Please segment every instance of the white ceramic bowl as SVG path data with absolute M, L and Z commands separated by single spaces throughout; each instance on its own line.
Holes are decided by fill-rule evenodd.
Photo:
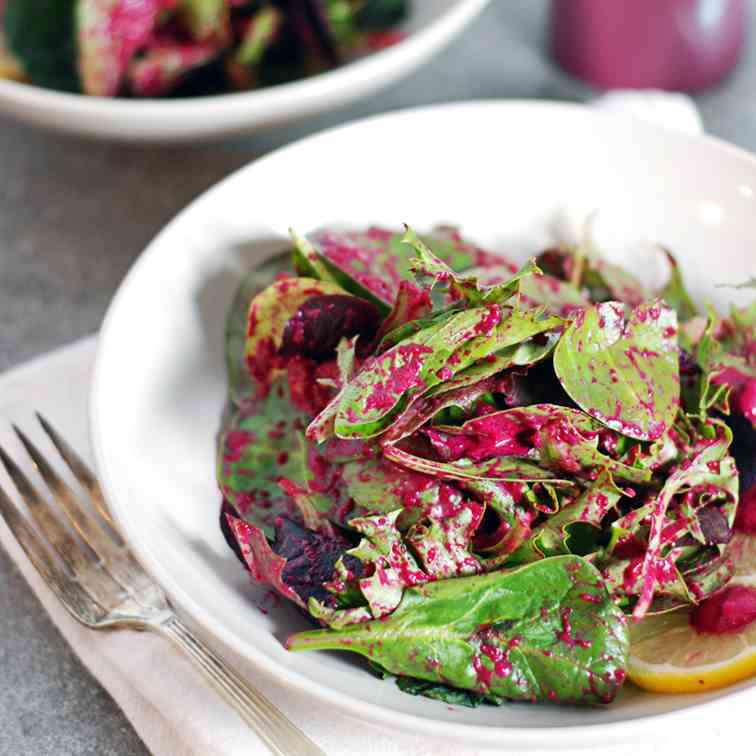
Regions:
M 242 134 L 306 117 L 346 103 L 389 85 L 422 64 L 462 31 L 490 0 L 414 0 L 410 17 L 403 28 L 407 33 L 406 39 L 392 47 L 324 74 L 286 84 L 250 92 L 169 100 L 130 100 L 81 96 L 0 79 L 0 111 L 32 124 L 82 136 L 131 141 L 181 142 Z
M 158 236 L 129 273 L 113 303 L 103 328 L 92 396 L 92 432 L 99 472 L 112 510 L 138 557 L 186 613 L 217 641 L 282 681 L 360 717 L 419 733 L 520 749 L 638 739 L 656 715 L 673 713 L 680 719 L 703 704 L 718 717 L 741 696 L 756 704 L 754 683 L 706 696 L 657 696 L 626 687 L 612 706 L 593 709 L 516 705 L 465 710 L 400 693 L 392 681 L 376 681 L 347 654 L 288 653 L 280 642 L 306 622 L 288 606 L 262 614 L 255 604 L 266 591 L 251 584 L 224 542 L 218 527 L 219 496 L 214 479 L 214 443 L 226 391 L 222 349 L 224 317 L 242 272 L 274 252 L 287 247 L 288 226 L 304 231 L 329 223 L 398 225 L 406 220 L 420 230 L 441 222 L 457 222 L 474 240 L 517 257 L 541 248 L 555 226 L 598 210 L 597 235 L 610 254 L 639 270 L 638 241 L 662 241 L 678 254 L 694 297 L 724 305 L 732 293 L 713 284 L 741 281 L 756 272 L 756 158 L 709 138 L 684 136 L 638 122 L 568 105 L 490 102 L 434 107 L 375 118 L 311 137 L 248 166 L 199 198 Z

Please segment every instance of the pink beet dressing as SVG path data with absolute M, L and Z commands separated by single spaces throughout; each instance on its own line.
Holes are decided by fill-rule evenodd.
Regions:
M 401 395 L 414 388 L 422 387 L 424 383 L 420 376 L 424 363 L 423 356 L 432 353 L 432 349 L 422 345 L 408 345 L 399 347 L 392 354 L 390 358 L 390 364 L 385 367 L 384 380 L 375 383 L 365 403 L 365 409 L 387 410 L 393 408 Z

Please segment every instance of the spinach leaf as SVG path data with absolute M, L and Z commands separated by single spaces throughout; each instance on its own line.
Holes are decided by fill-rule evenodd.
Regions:
M 607 514 L 615 509 L 621 495 L 608 474 L 603 472 L 592 485 L 588 486 L 557 512 L 535 528 L 530 539 L 533 555 L 550 556 L 570 553 L 585 556 L 597 550 L 597 539 L 601 532 L 602 523 Z
M 677 312 L 678 319 L 680 323 L 684 323 L 697 315 L 697 309 L 686 289 L 678 262 L 671 252 L 665 249 L 664 252 L 668 260 L 670 267 L 670 276 L 664 288 L 659 292 L 658 296 L 662 299 L 673 309 Z
M 383 30 L 397 25 L 405 19 L 409 9 L 408 0 L 366 0 L 360 3 L 354 17 L 354 22 L 359 30 L 364 31 Z
M 490 376 L 469 385 L 462 381 L 457 382 L 453 379 L 440 385 L 443 387 L 451 385 L 457 386 L 441 393 L 429 392 L 416 401 L 397 417 L 382 439 L 382 444 L 395 443 L 415 433 L 418 429 L 445 409 L 454 408 L 466 413 L 479 406 L 479 400 L 497 387 L 497 380 Z M 489 362 L 479 372 L 484 375 Z M 497 361 L 493 361 L 492 365 L 497 366 Z M 509 362 L 505 357 L 502 362 Z
M 510 456 L 537 462 L 544 469 L 589 480 L 595 477 L 597 468 L 629 482 L 642 483 L 651 480 L 650 470 L 633 467 L 614 459 L 598 450 L 600 424 L 578 410 L 551 404 L 538 404 L 494 412 L 470 419 L 460 426 L 440 426 L 425 431 L 443 459 L 453 461 L 462 457 L 467 457 L 477 462 L 485 459 Z
M 383 449 L 386 458 L 409 469 L 446 479 L 459 480 L 501 480 L 517 482 L 528 482 L 535 481 L 546 482 L 559 486 L 571 486 L 571 481 L 562 477 L 531 462 L 513 456 L 501 456 L 478 462 L 463 457 L 452 462 L 442 462 L 417 456 L 394 445 L 388 445 Z
M 678 411 L 680 390 L 677 341 L 677 322 L 675 313 L 661 302 L 639 305 L 626 317 L 624 305 L 616 301 L 597 305 L 579 314 L 567 328 L 554 353 L 554 366 L 558 377 L 566 392 L 584 411 L 610 428 L 624 435 L 642 440 L 657 440 L 671 426 Z
M 76 0 L 6 0 L 4 14 L 0 14 L 9 50 L 15 55 L 31 82 L 39 86 L 79 93 L 80 87 L 77 65 L 75 10 Z
M 366 511 L 374 513 L 387 513 L 401 509 L 401 514 L 397 524 L 400 530 L 404 531 L 420 519 L 428 508 L 442 496 L 442 489 L 448 485 L 433 477 L 408 470 L 395 464 L 383 457 L 346 462 L 341 469 L 341 475 L 345 484 L 347 493 L 357 505 Z
M 325 229 L 309 234 L 306 240 L 296 238 L 298 267 L 311 275 L 336 281 L 346 290 L 355 295 L 375 301 L 386 315 L 393 307 L 403 281 L 414 281 L 410 267 L 410 253 L 400 234 L 383 228 L 372 227 L 363 232 Z M 466 242 L 455 232 L 442 229 L 423 238 L 436 255 L 458 271 L 500 259 Z
M 255 295 L 271 284 L 276 275 L 284 269 L 287 261 L 285 256 L 276 256 L 246 275 L 240 282 L 227 315 L 225 326 L 225 352 L 229 394 L 232 402 L 238 406 L 244 399 L 252 397 L 256 391 L 244 358 L 245 345 L 247 337 L 248 315 L 250 305 Z
M 402 243 L 413 247 L 417 256 L 411 263 L 413 272 L 417 275 L 432 277 L 434 283 L 441 282 L 447 285 L 454 299 L 463 299 L 473 306 L 504 303 L 516 294 L 523 279 L 542 272 L 531 258 L 518 272 L 503 282 L 488 286 L 482 285 L 475 274 L 459 275 L 443 261 L 436 256 L 411 228 L 407 227 Z
M 591 302 L 574 286 L 551 275 L 544 274 L 529 276 L 521 280 L 518 297 L 520 302 L 530 307 L 545 307 L 547 312 L 565 318 L 573 316 L 577 311 L 591 306 Z
M 622 682 L 629 644 L 626 620 L 610 598 L 596 569 L 578 556 L 552 557 L 511 571 L 439 581 L 407 589 L 398 607 L 385 619 L 354 625 L 340 631 L 326 630 L 298 633 L 288 639 L 287 647 L 292 650 L 346 650 L 366 656 L 390 672 L 513 700 L 547 700 L 578 703 L 611 702 Z
M 500 322 L 501 314 L 499 308 L 492 306 L 461 311 L 445 322 L 435 324 L 422 330 L 366 363 L 350 384 L 346 386 L 340 398 L 335 418 L 335 434 L 343 438 L 357 437 L 368 438 L 381 434 L 410 400 L 440 382 L 456 368 L 461 369 L 466 363 L 460 360 L 449 367 L 450 358 L 460 346 L 481 334 L 490 334 Z
M 217 474 L 220 491 L 242 518 L 258 527 L 269 537 L 273 538 L 275 518 L 282 514 L 296 520 L 300 518 L 295 501 L 281 490 L 277 480 L 282 477 L 300 481 L 303 464 L 303 451 L 297 440 L 307 421 L 307 417 L 292 405 L 285 382 L 278 381 L 265 397 L 245 404 L 232 419 L 221 435 L 218 452 Z
M 638 280 L 623 268 L 599 258 L 589 260 L 587 269 L 584 276 L 583 283 L 589 290 L 593 301 L 619 301 L 634 307 L 640 304 L 647 299 L 647 293 Z
M 442 702 L 447 704 L 475 708 L 484 703 L 500 704 L 504 702 L 499 698 L 465 690 L 458 689 L 442 683 L 432 682 L 399 675 L 396 679 L 396 685 L 402 692 L 414 695 L 421 696 Z
M 649 516 L 650 524 L 646 548 L 642 560 L 637 566 L 639 585 L 639 597 L 633 613 L 636 619 L 640 619 L 650 607 L 657 587 L 669 581 L 669 572 L 664 560 L 670 558 L 662 552 L 674 541 L 675 530 L 667 527 L 673 522 L 667 515 L 674 496 L 684 492 L 699 492 L 705 495 L 704 503 L 710 503 L 712 489 L 719 489 L 725 502 L 731 503 L 727 514 L 728 526 L 732 526 L 738 494 L 738 484 L 734 460 L 726 454 L 730 439 L 723 438 L 706 445 L 694 456 L 678 466 L 668 477 L 661 491 L 652 503 L 652 508 Z M 683 523 L 679 518 L 675 518 L 678 522 Z

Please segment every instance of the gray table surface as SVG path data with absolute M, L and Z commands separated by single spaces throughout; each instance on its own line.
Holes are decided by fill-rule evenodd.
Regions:
M 294 126 L 219 145 L 176 148 L 142 148 L 86 142 L 37 131 L 0 118 L 0 371 L 97 330 L 110 298 L 133 260 L 156 232 L 193 197 L 236 168 L 281 145 L 328 126 L 388 110 L 435 102 L 482 98 L 584 98 L 591 93 L 565 80 L 544 55 L 545 0 L 493 0 L 491 6 L 455 43 L 410 78 L 368 100 Z M 0 756 L 27 754 L 145 754 L 146 749 L 113 701 L 74 656 L 0 548 Z M 736 72 L 722 85 L 698 99 L 708 131 L 756 151 L 756 52 L 753 46 Z

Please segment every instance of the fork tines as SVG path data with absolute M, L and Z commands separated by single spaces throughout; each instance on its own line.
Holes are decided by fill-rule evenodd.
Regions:
M 73 613 L 85 622 L 103 613 L 135 590 L 143 573 L 125 549 L 120 538 L 80 502 L 79 498 L 25 433 L 13 424 L 14 431 L 53 498 L 55 505 L 35 486 L 6 450 L 0 447 L 0 460 L 31 515 L 30 520 L 16 501 L 0 487 L 0 513 L 35 567 Z M 112 522 L 106 511 L 101 491 L 93 474 L 81 459 L 42 416 L 37 414 L 43 430 L 84 490 L 89 493 L 93 506 L 108 522 Z

